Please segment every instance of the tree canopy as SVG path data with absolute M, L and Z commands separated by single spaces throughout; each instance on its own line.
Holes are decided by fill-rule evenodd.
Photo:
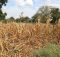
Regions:
M 60 16 L 60 12 L 59 8 L 57 8 L 50 6 L 43 6 L 40 8 L 39 9 L 36 14 L 31 18 L 33 18 L 33 22 L 34 20 L 36 23 L 39 18 L 41 23 L 46 23 L 48 21 L 46 20 L 53 19 L 49 22 L 52 24 L 54 24 L 58 23 Z
M 6 4 L 8 0 L 0 0 L 0 20 L 4 20 L 7 14 L 8 13 L 3 13 L 2 9 L 1 9 L 4 4 L 6 7 Z
M 29 22 L 30 18 L 27 16 L 25 17 L 21 17 L 20 20 L 22 22 Z
M 41 9 L 40 7 L 36 14 L 32 17 L 36 22 L 38 18 L 39 19 L 40 19 L 41 24 L 42 23 L 46 23 L 48 18 L 47 18 L 50 14 L 50 10 L 51 12 L 50 7 L 46 6 L 42 6 Z
M 8 0 L 0 0 L 0 10 L 4 4 L 5 6 L 7 2 L 7 1 Z
M 51 11 L 51 19 L 53 19 L 49 22 L 52 24 L 54 24 L 58 23 L 60 17 L 60 13 L 59 8 L 53 8 Z

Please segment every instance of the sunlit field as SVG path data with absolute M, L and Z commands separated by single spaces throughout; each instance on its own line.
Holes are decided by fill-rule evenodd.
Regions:
M 0 0 L 0 57 L 60 57 L 60 0 L 56 1 L 58 0 Z
M 58 44 L 60 44 L 59 41 L 60 43 L 60 24 L 59 22 L 56 26 L 55 24 L 54 35 L 53 34 L 53 26 L 50 24 L 35 23 L 18 23 L 14 22 L 8 23 L 5 24 L 5 23 L 0 22 L 0 56 L 3 57 L 29 57 L 34 50 L 39 48 L 42 47 L 43 47 L 48 44 L 48 43 L 53 41 L 53 40 Z

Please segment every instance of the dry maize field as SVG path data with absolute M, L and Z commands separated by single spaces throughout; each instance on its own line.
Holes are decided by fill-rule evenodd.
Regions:
M 46 24 L 36 23 L 32 24 L 34 23 L 14 23 L 16 22 L 6 23 L 7 24 L 0 22 L 0 57 L 30 57 L 31 54 L 34 50 L 44 46 L 45 44 L 46 46 L 49 41 L 50 43 L 53 38 L 55 42 L 59 44 L 60 44 L 59 41 L 60 43 L 60 23 L 59 23 L 55 26 L 54 35 L 53 34 L 53 26 L 50 24 Z

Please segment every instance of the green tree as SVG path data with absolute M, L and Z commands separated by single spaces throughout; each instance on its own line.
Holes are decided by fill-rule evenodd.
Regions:
M 30 18 L 26 16 L 27 17 L 21 17 L 20 20 L 22 22 L 29 22 Z
M 13 20 L 14 20 L 14 17 L 11 17 L 8 19 Z
M 20 18 L 17 18 L 15 21 L 18 23 L 19 21 L 20 23 Z
M 36 13 L 32 18 L 32 22 L 38 22 L 38 18 L 40 18 L 40 14 Z
M 5 7 L 6 6 L 7 0 L 0 0 L 0 10 L 4 4 Z
M 49 22 L 54 25 L 57 23 L 58 23 L 60 17 L 60 13 L 59 8 L 53 8 L 51 11 L 51 19 L 53 19 Z
M 51 9 L 50 11 L 51 7 L 45 6 L 43 6 L 40 8 L 39 9 L 37 12 L 32 18 L 35 22 L 38 21 L 39 18 L 41 23 L 46 23 L 48 18 L 50 14 Z
M 7 13 L 3 13 L 1 9 L 0 12 L 0 20 L 4 20 L 7 15 Z
M 0 20 L 4 20 L 6 15 L 8 14 L 2 12 L 2 7 L 3 5 L 6 6 L 7 0 L 0 0 Z
M 10 22 L 16 21 L 15 20 L 15 18 L 13 17 L 11 17 L 7 20 Z

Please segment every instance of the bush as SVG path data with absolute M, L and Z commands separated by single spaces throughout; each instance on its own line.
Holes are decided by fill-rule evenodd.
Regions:
M 50 45 L 45 46 L 47 47 L 41 48 L 37 50 L 33 53 L 32 57 L 60 57 L 60 46 L 55 44 L 48 44 Z

